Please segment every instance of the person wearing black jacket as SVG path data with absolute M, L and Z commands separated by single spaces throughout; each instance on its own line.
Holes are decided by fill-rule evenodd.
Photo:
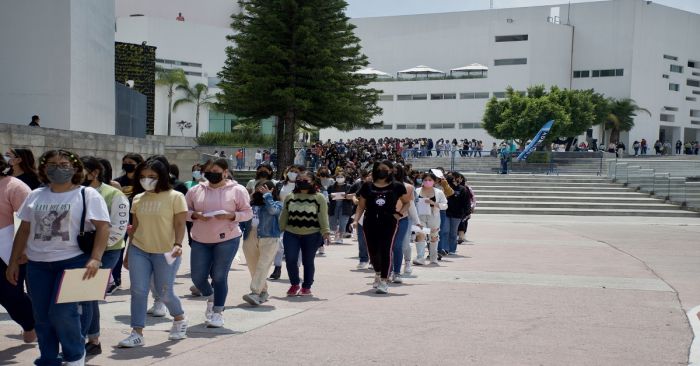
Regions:
M 468 188 L 458 184 L 458 181 L 463 181 L 464 177 L 458 172 L 450 172 L 446 175 L 446 179 L 451 188 L 454 190 L 454 194 L 448 197 L 448 207 L 446 211 L 447 218 L 447 222 L 449 226 L 449 230 L 447 247 L 449 248 L 449 251 L 443 249 L 442 255 L 452 254 L 456 254 L 457 246 L 457 239 L 459 226 L 463 219 L 468 215 L 471 208 L 471 203 Z

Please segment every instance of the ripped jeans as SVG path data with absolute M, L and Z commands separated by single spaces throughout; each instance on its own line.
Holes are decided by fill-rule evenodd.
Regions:
M 163 253 L 148 253 L 140 249 L 134 245 L 130 245 L 128 252 L 128 257 L 129 273 L 131 285 L 130 289 L 131 295 L 131 328 L 144 328 L 147 309 L 147 303 L 151 277 L 152 276 L 159 300 L 163 302 L 167 308 L 171 316 L 176 317 L 184 314 L 179 298 L 175 295 L 173 287 L 176 273 L 182 258 L 179 256 L 173 264 L 168 264 Z

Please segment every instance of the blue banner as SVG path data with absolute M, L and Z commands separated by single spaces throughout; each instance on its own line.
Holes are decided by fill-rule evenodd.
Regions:
M 537 146 L 543 142 L 549 133 L 555 120 L 550 120 L 544 125 L 532 140 L 525 148 L 517 158 L 517 161 L 526 160 L 530 154 L 534 151 Z

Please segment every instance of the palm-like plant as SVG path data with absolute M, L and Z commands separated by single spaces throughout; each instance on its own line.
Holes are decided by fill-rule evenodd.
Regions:
M 610 142 L 619 142 L 619 136 L 621 131 L 630 131 L 634 126 L 634 117 L 637 116 L 637 112 L 643 112 L 647 114 L 651 117 L 650 111 L 637 105 L 634 100 L 627 98 L 625 99 L 611 100 L 609 106 L 609 113 L 605 121 L 604 128 L 606 130 L 611 129 Z
M 156 85 L 166 86 L 168 90 L 168 112 L 167 131 L 167 135 L 171 136 L 171 123 L 174 92 L 177 86 L 187 82 L 185 74 L 182 69 L 165 69 L 161 67 L 156 67 Z
M 196 137 L 199 137 L 199 120 L 201 107 L 207 107 L 214 104 L 215 96 L 208 94 L 208 86 L 202 83 L 198 83 L 191 87 L 190 86 L 186 79 L 185 82 L 178 85 L 176 89 L 184 92 L 184 97 L 176 100 L 173 106 L 173 110 L 177 109 L 177 107 L 183 104 L 191 103 L 195 105 L 195 133 Z

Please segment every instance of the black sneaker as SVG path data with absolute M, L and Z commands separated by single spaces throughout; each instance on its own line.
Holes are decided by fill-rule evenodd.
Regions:
M 109 295 L 111 295 L 117 290 L 121 289 L 120 284 L 121 286 L 120 282 L 116 282 L 116 281 L 114 282 L 108 286 L 106 293 Z
M 89 342 L 85 344 L 85 348 L 86 356 L 93 356 L 98 355 L 102 353 L 101 344 L 94 344 Z
M 281 276 L 281 267 L 275 266 L 275 267 L 272 274 L 271 274 L 269 278 L 272 280 L 278 280 Z
M 444 250 L 440 250 L 439 253 L 439 254 L 443 256 L 447 256 L 448 255 L 448 251 L 443 249 Z

